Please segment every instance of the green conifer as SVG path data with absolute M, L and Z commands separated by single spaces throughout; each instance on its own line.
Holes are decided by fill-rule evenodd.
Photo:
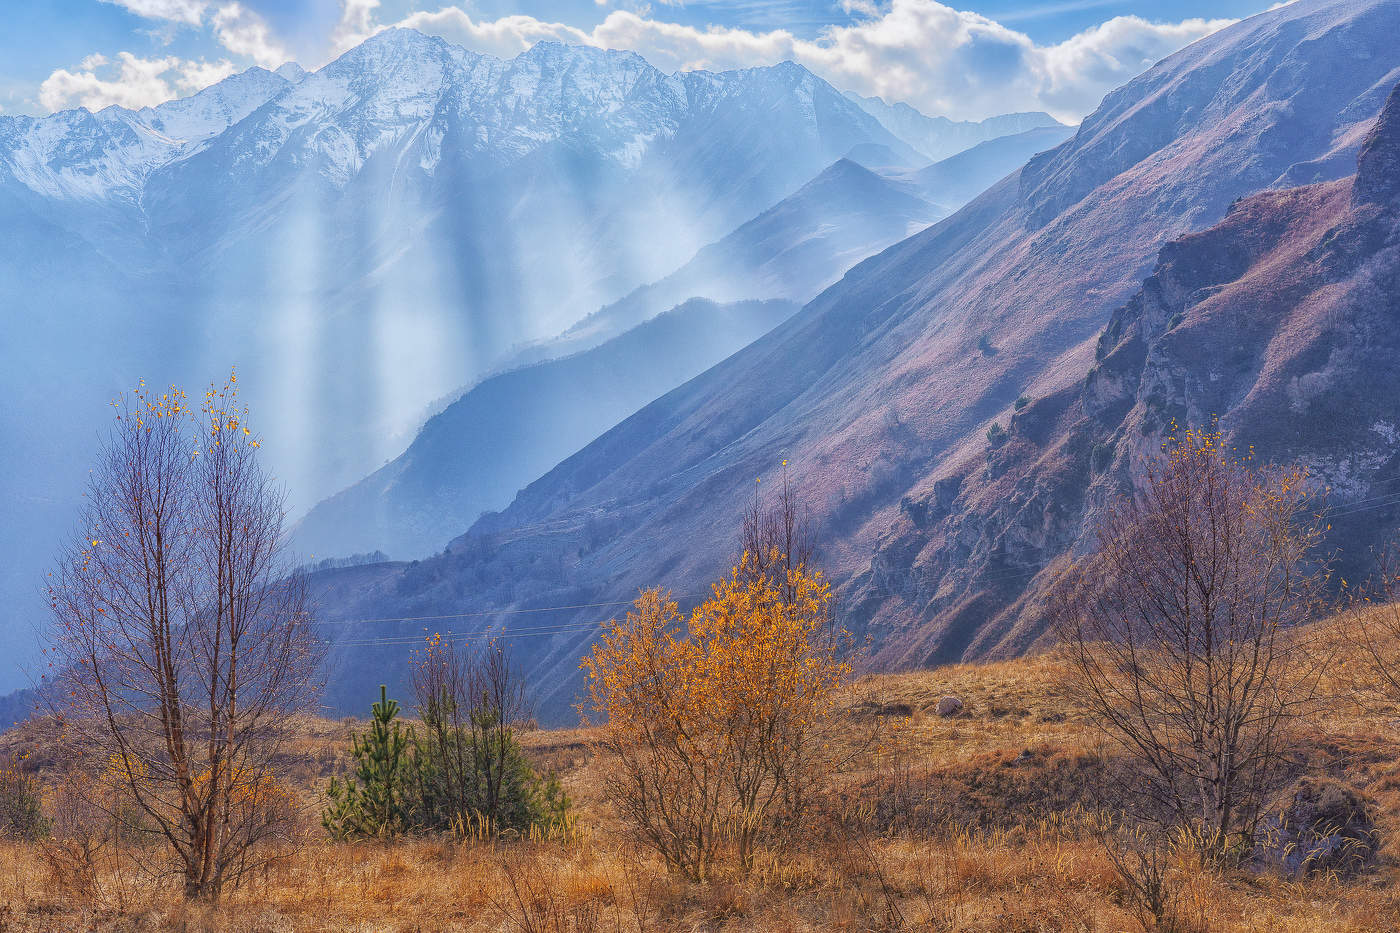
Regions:
M 381 684 L 381 700 L 372 706 L 372 719 L 368 730 L 361 736 L 354 737 L 352 747 L 356 765 L 355 772 L 342 783 L 333 777 L 327 790 L 328 806 L 323 812 L 323 825 L 331 836 L 338 839 L 367 838 L 391 838 L 404 832 L 409 824 L 410 734 L 406 733 L 398 720 L 399 704 L 387 697 L 387 688 Z

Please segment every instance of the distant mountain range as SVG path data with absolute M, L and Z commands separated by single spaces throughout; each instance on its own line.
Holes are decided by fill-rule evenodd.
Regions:
M 1400 308 L 1394 277 L 1393 122 L 1376 120 L 1400 76 L 1400 6 L 1389 0 L 1299 0 L 1204 38 L 1111 94 L 1066 143 L 1039 155 L 948 218 L 863 262 L 769 334 L 628 418 L 542 477 L 431 560 L 356 568 L 320 579 L 328 618 L 406 618 L 377 632 L 412 633 L 420 616 L 473 613 L 448 631 L 518 633 L 518 645 L 555 716 L 564 716 L 577 688 L 576 661 L 608 608 L 554 608 L 623 601 L 644 585 L 665 584 L 687 601 L 730 564 L 738 515 L 755 485 L 787 459 L 820 530 L 823 562 L 839 586 L 843 621 L 872 642 L 876 660 L 887 665 L 936 663 L 1025 650 L 1040 636 L 1034 604 L 1046 581 L 1092 526 L 1093 492 L 1131 481 L 1173 414 L 1194 419 L 1221 413 L 1230 432 L 1269 456 L 1301 457 L 1333 491 L 1338 511 L 1370 517 L 1345 544 L 1355 560 L 1400 521 L 1387 491 L 1395 480 L 1400 437 L 1390 430 L 1386 328 Z M 363 634 L 337 654 L 347 670 L 382 669 L 404 649 Z M 986 433 L 994 422 L 1011 433 L 999 446 Z
M 485 381 L 427 424 L 405 454 L 360 483 L 316 506 L 297 528 L 297 546 L 310 553 L 344 553 L 383 549 L 397 557 L 420 557 L 437 552 L 485 511 L 503 508 L 520 489 L 634 411 L 746 345 L 778 321 L 765 315 L 760 330 L 734 325 L 729 311 L 707 302 L 685 308 L 684 317 L 705 329 L 707 338 L 697 339 L 693 327 L 664 329 L 640 324 L 698 294 L 725 301 L 760 298 L 805 303 L 861 260 L 931 224 L 1034 156 L 1062 141 L 1073 131 L 1057 125 L 993 140 L 914 173 L 882 176 L 845 157 L 789 197 L 702 251 L 676 272 L 585 318 L 562 335 L 521 354 L 557 358 L 572 348 L 590 348 L 630 327 L 636 328 L 587 353 L 589 373 L 613 367 L 608 385 L 584 377 L 575 385 L 562 375 L 581 371 L 571 357 Z M 718 332 L 706 319 L 721 309 L 730 323 L 718 322 Z M 879 156 L 870 145 L 863 154 L 875 161 Z M 615 352 L 630 363 L 612 364 Z
M 832 164 L 796 192 L 701 250 L 674 272 L 593 313 L 544 346 L 551 348 L 598 339 L 647 319 L 691 297 L 701 296 L 722 301 L 758 298 L 780 298 L 805 303 L 858 262 L 947 215 L 947 209 L 933 204 L 919 186 L 880 175 L 846 158 Z
M 270 449 L 303 506 L 361 476 L 402 444 L 392 433 L 412 428 L 418 412 L 431 401 L 487 372 L 515 344 L 554 336 L 603 304 L 671 272 L 703 247 L 794 191 L 850 149 L 865 142 L 912 151 L 850 100 L 796 65 L 718 73 L 662 74 L 635 54 L 543 43 L 509 61 L 476 54 L 409 30 L 387 30 L 311 75 L 290 72 L 297 80 L 255 68 L 191 98 L 137 111 L 68 111 L 48 118 L 0 117 L 0 220 L 27 252 L 50 258 L 39 271 L 0 262 L 0 297 L 24 315 L 40 311 L 84 327 L 90 317 L 118 320 L 117 346 L 103 348 L 137 363 L 158 361 L 160 370 L 184 378 L 243 362 L 256 407 L 298 406 L 295 417 L 268 419 Z M 60 256 L 65 276 L 77 283 L 54 304 L 45 287 Z M 90 387 L 100 397 L 121 382 L 111 376 Z M 122 365 L 119 371 L 151 376 L 154 365 Z M 14 352 L 33 357 L 29 341 L 12 341 Z
M 928 117 L 904 102 L 888 103 L 877 97 L 864 97 L 848 91 L 846 96 L 875 118 L 887 129 L 932 162 L 941 160 L 983 142 L 1036 129 L 1062 127 L 1061 123 L 1044 112 L 1017 113 L 995 116 L 982 121 L 954 121 L 944 117 Z
M 660 280 L 804 186 L 848 153 L 870 146 L 906 167 L 924 161 L 915 149 L 834 88 L 794 64 L 729 72 L 662 73 L 634 54 L 544 42 L 508 61 L 480 55 L 409 30 L 388 30 L 317 71 L 252 69 L 185 99 L 143 109 L 72 110 L 41 118 L 0 116 L 0 299 L 7 311 L 6 339 L 0 347 L 0 386 L 9 401 L 0 423 L 9 441 L 0 460 L 0 647 L 27 645 L 43 606 L 35 593 L 51 543 L 70 518 L 111 396 L 142 378 L 198 386 L 236 363 L 269 457 L 298 511 L 364 477 L 406 449 L 427 408 L 504 367 L 593 346 L 690 297 L 769 298 L 687 275 L 685 293 L 586 341 L 550 342 L 586 316 Z M 831 232 L 819 283 L 799 283 L 803 301 L 861 256 L 907 234 L 916 218 L 895 214 L 866 246 Z M 803 249 L 754 276 L 791 288 Z
M 1074 135 L 1074 128 L 1057 125 L 1020 132 L 982 142 L 971 148 L 913 172 L 901 176 L 934 203 L 955 210 L 1022 166 L 1033 156 L 1054 148 Z

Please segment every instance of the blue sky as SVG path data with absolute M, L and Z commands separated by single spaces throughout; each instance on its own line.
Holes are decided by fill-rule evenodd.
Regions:
M 256 64 L 271 67 L 290 59 L 314 69 L 381 27 L 407 24 L 481 51 L 509 57 L 543 38 L 635 49 L 662 69 L 742 67 L 795 59 L 841 88 L 907 101 L 927 113 L 970 119 L 1013 110 L 1044 109 L 1071 120 L 1091 110 L 1101 95 L 1164 55 L 1231 21 L 1269 7 L 1260 0 L 1185 0 L 1170 3 L 1127 0 L 779 0 L 281 0 L 2 0 L 5 28 L 0 31 L 0 112 L 40 114 L 75 106 L 144 105 L 193 92 L 226 75 Z

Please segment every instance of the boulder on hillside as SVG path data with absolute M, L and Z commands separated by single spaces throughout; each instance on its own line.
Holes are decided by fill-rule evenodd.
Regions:
M 1378 854 L 1380 838 L 1374 824 L 1370 801 L 1354 789 L 1338 781 L 1328 779 L 1302 778 L 1283 796 L 1280 806 L 1263 821 L 1255 858 L 1265 865 L 1278 868 L 1292 878 L 1329 873 L 1344 875 L 1354 874 L 1371 864 Z
M 950 717 L 955 715 L 962 711 L 964 707 L 963 701 L 958 697 L 949 695 L 941 697 L 936 704 L 936 714 L 942 717 Z

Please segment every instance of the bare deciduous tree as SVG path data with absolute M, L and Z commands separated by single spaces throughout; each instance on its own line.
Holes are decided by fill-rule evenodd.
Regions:
M 762 481 L 756 481 L 753 499 L 742 513 L 740 544 L 740 553 L 749 557 L 742 569 L 747 583 L 766 577 L 781 580 L 788 572 L 811 566 L 814 549 L 814 536 L 808 511 L 800 501 L 789 476 L 788 461 L 784 459 L 779 487 L 769 503 L 761 493 Z M 784 595 L 791 598 L 792 592 L 785 588 Z
M 187 896 L 212 899 L 259 861 L 255 846 L 280 830 L 287 803 L 272 767 L 292 714 L 309 707 L 315 695 L 313 677 L 320 655 L 310 628 L 306 587 L 282 557 L 284 501 L 258 463 L 259 442 L 246 425 L 246 410 L 237 408 L 235 376 L 221 389 L 211 388 L 198 410 L 175 388 L 159 396 L 142 388 L 115 403 L 118 415 L 89 483 L 80 531 L 53 573 L 50 586 L 55 623 L 51 653 L 58 686 L 55 713 L 129 803 L 112 814 L 128 823 L 127 830 L 162 839 L 173 856 Z
M 1313 556 L 1323 530 L 1304 474 L 1297 468 L 1260 468 L 1222 448 L 1219 433 L 1188 431 L 1170 443 L 1165 461 L 1149 468 L 1142 493 L 1113 505 L 1099 527 L 1097 550 L 1064 579 L 1052 605 L 1067 658 L 1067 691 L 1123 750 L 1131 778 L 1127 799 L 1135 817 L 1178 827 L 1190 834 L 1203 857 L 1210 858 L 1251 845 L 1261 811 L 1280 783 L 1291 730 L 1316 694 L 1318 665 L 1292 629 L 1316 615 L 1323 575 Z

